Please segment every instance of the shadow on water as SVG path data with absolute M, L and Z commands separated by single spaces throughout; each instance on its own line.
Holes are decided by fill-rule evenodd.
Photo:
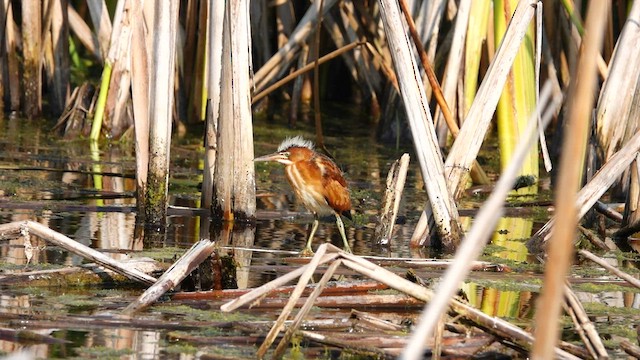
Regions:
M 228 299 L 171 299 L 167 297 L 125 325 L 115 315 L 143 292 L 139 286 L 94 279 L 85 275 L 41 277 L 14 282 L 7 280 L 24 271 L 53 270 L 85 264 L 82 259 L 31 236 L 34 251 L 30 257 L 22 239 L 0 239 L 0 328 L 21 329 L 51 337 L 35 342 L 0 336 L 0 355 L 26 348 L 40 358 L 158 358 L 179 358 L 200 354 L 241 358 L 252 357 L 261 339 L 240 324 L 276 319 L 279 309 L 246 309 L 230 314 L 222 314 L 216 309 Z M 84 244 L 102 251 L 119 260 L 141 257 L 151 257 L 168 266 L 199 239 L 202 226 L 209 227 L 196 212 L 185 210 L 199 207 L 199 186 L 202 163 L 201 133 L 175 141 L 172 150 L 170 190 L 171 215 L 167 232 L 154 241 L 143 241 L 140 229 L 136 227 L 134 155 L 129 144 L 121 143 L 90 149 L 86 141 L 60 141 L 49 133 L 50 123 L 0 119 L 0 223 L 23 220 L 37 221 Z M 350 184 L 355 211 L 353 223 L 347 225 L 347 235 L 355 254 L 390 257 L 422 257 L 426 255 L 407 245 L 426 199 L 415 160 L 411 166 L 400 211 L 403 221 L 396 226 L 393 243 L 384 246 L 376 244 L 373 234 L 389 165 L 404 152 L 412 152 L 409 143 L 399 150 L 376 143 L 350 108 L 333 107 L 325 116 L 325 143 L 343 169 Z M 210 234 L 219 247 L 211 269 L 225 261 L 233 263 L 236 272 L 228 282 L 208 280 L 213 288 L 233 286 L 240 288 L 256 287 L 300 265 L 296 253 L 303 248 L 312 218 L 294 199 L 280 166 L 267 164 L 256 164 L 258 220 L 254 226 L 227 226 Z M 524 242 L 549 216 L 545 208 L 537 213 L 504 218 L 499 225 L 492 242 L 485 252 L 485 260 L 506 264 L 512 273 L 474 273 L 462 289 L 471 304 L 489 314 L 518 320 L 526 326 L 532 317 L 533 302 L 539 290 L 541 267 L 526 252 Z M 298 130 L 283 129 L 284 120 L 256 118 L 255 123 L 255 152 L 259 154 L 273 151 L 284 137 L 301 134 L 312 139 L 314 131 L 310 123 L 298 123 Z M 640 303 L 638 295 L 621 286 L 606 292 L 580 292 L 590 303 L 637 309 Z M 315 235 L 314 247 L 326 240 L 340 247 L 342 242 L 333 221 L 325 218 Z M 384 317 L 416 319 L 422 306 L 394 311 L 368 308 Z M 471 196 L 460 204 L 468 223 L 481 200 Z M 348 311 L 327 309 L 311 314 L 313 319 L 350 317 Z M 422 279 L 438 278 L 442 271 L 417 268 L 411 269 Z M 306 356 L 326 356 L 322 347 L 307 345 Z M 389 267 L 399 273 L 407 271 L 402 267 Z

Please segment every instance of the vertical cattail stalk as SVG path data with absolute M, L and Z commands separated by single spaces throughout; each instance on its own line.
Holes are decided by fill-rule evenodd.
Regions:
M 249 6 L 248 0 L 227 2 L 224 22 L 220 112 L 218 142 L 218 153 L 216 159 L 216 171 L 214 177 L 214 191 L 213 210 L 222 220 L 231 221 L 235 218 L 250 219 L 255 215 L 255 182 L 253 158 L 252 116 L 251 112 L 250 89 L 251 50 L 250 37 Z
M 208 51 L 209 55 L 208 64 L 208 96 L 204 145 L 205 150 L 201 206 L 206 209 L 210 209 L 212 204 L 214 176 L 217 153 L 217 141 L 219 113 L 222 92 L 221 83 L 221 74 L 223 55 L 223 30 L 225 7 L 225 1 L 217 0 L 209 0 L 209 6 L 208 39 Z M 201 237 L 207 235 L 208 230 L 201 226 Z
M 131 60 L 131 94 L 133 106 L 135 141 L 136 167 L 137 197 L 138 214 L 143 218 L 145 213 L 144 209 L 147 179 L 149 164 L 149 79 L 150 72 L 149 67 L 149 53 L 146 43 L 147 34 L 143 18 L 143 5 L 141 0 L 133 0 L 132 5 L 132 18 L 134 22 L 132 25 Z
M 19 64 L 17 48 L 17 35 L 15 31 L 12 6 L 12 1 L 4 0 L 1 12 L 2 11 L 7 10 L 3 14 L 5 17 L 1 24 L 5 24 L 3 31 L 5 31 L 5 36 L 0 36 L 0 39 L 4 39 L 4 43 L 0 43 L 1 46 L 6 46 L 0 52 L 1 55 L 6 50 L 6 57 L 7 77 L 6 82 L 1 85 L 8 83 L 8 87 L 5 88 L 5 97 L 8 90 L 9 94 L 9 111 L 18 111 L 20 108 L 21 101 L 20 97 L 22 92 L 20 87 L 19 68 Z
M 23 84 L 24 103 L 23 108 L 26 117 L 31 118 L 39 116 L 42 110 L 42 84 L 41 80 L 42 76 L 41 67 L 41 38 L 42 2 L 38 0 L 26 0 L 21 2 L 22 16 L 22 34 L 24 63 Z
M 50 36 L 46 36 L 50 40 L 50 44 L 43 44 L 46 46 L 51 46 L 53 59 L 52 69 L 48 75 L 49 87 L 51 92 L 50 103 L 53 114 L 58 115 L 63 112 L 70 93 L 70 68 L 69 39 L 68 0 L 51 1 L 50 6 L 52 14 L 50 29 L 45 29 L 45 33 L 50 31 Z
M 154 34 L 153 51 L 150 81 L 149 116 L 151 120 L 149 142 L 150 153 L 148 179 L 145 204 L 146 224 L 163 230 L 166 225 L 166 213 L 168 201 L 169 158 L 170 148 L 172 117 L 174 101 L 174 84 L 175 52 L 179 0 L 156 1 L 154 11 Z

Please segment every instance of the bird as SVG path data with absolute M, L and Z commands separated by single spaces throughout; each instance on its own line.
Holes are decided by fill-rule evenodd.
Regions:
M 351 249 L 345 234 L 344 224 L 341 218 L 342 215 L 352 220 L 351 213 L 351 199 L 347 183 L 340 168 L 328 157 L 316 151 L 312 142 L 300 136 L 296 136 L 284 139 L 274 153 L 255 158 L 253 162 L 276 162 L 284 165 L 286 177 L 296 196 L 310 212 L 314 213 L 314 221 L 311 227 L 311 231 L 302 255 L 310 255 L 314 253 L 311 247 L 312 241 L 319 224 L 319 217 L 335 215 L 337 225 L 344 244 L 344 251 L 352 253 Z

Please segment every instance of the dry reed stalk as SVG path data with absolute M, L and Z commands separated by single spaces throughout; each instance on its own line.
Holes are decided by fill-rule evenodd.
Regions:
M 112 33 L 112 26 L 105 0 L 87 0 L 89 11 L 98 41 L 100 54 L 106 59 L 109 50 Z
M 241 214 L 240 218 L 249 219 L 254 218 L 256 209 L 256 189 L 253 160 L 254 156 L 253 149 L 253 124 L 251 108 L 251 74 L 253 74 L 251 56 L 251 31 L 249 11 L 249 0 L 233 2 L 231 9 L 231 19 L 235 19 L 235 23 L 232 23 L 231 40 L 231 50 L 233 54 L 233 98 L 233 116 L 235 132 L 234 171 L 234 211 Z
M 394 349 L 384 348 L 380 349 L 381 346 L 377 346 L 369 342 L 364 343 L 361 339 L 357 340 L 345 339 L 345 337 L 337 336 L 333 336 L 329 334 L 306 330 L 303 330 L 299 333 L 305 338 L 316 343 L 322 344 L 335 347 L 348 349 L 349 356 L 359 357 L 358 354 L 365 358 L 386 359 L 390 359 L 395 357 Z
M 190 91 L 193 82 L 196 75 L 194 72 L 195 68 L 196 51 L 198 51 L 198 47 L 197 43 L 201 34 L 197 34 L 199 26 L 198 21 L 203 12 L 206 18 L 207 8 L 202 6 L 206 6 L 203 0 L 201 4 L 199 0 L 188 0 L 183 3 L 184 19 L 184 23 L 182 31 L 185 34 L 180 38 L 178 52 L 182 54 L 177 65 L 178 70 L 182 79 L 183 85 L 182 91 Z
M 101 54 L 97 36 L 93 33 L 85 21 L 70 3 L 68 5 L 67 10 L 70 30 L 74 33 L 80 42 L 99 63 L 103 63 L 103 58 Z
M 68 0 L 60 0 L 58 1 L 50 0 L 51 15 L 52 17 L 50 28 L 42 29 L 47 33 L 46 42 L 43 41 L 43 45 L 48 48 L 51 47 L 53 58 L 52 68 L 48 73 L 48 86 L 51 93 L 49 103 L 55 116 L 60 115 L 64 110 L 65 106 L 70 94 L 70 65 L 69 42 L 69 33 Z
M 213 198 L 213 188 L 217 148 L 217 138 L 220 103 L 220 98 L 222 90 L 221 86 L 223 37 L 223 32 L 224 16 L 225 10 L 223 1 L 209 0 L 208 38 L 207 87 L 207 98 L 208 96 L 204 142 L 204 147 L 205 151 L 203 171 L 203 181 L 201 197 L 201 207 L 210 210 Z M 201 225 L 201 237 L 208 234 L 208 229 Z
M 440 28 L 439 24 L 441 23 L 444 12 L 447 6 L 447 1 L 443 0 L 435 0 L 433 1 L 423 1 L 419 9 L 416 9 L 418 13 L 412 17 L 416 19 L 416 26 L 420 35 L 420 37 L 426 45 L 426 49 L 428 57 L 430 63 L 434 63 L 436 51 L 438 44 L 438 40 Z
M 182 75 L 183 83 L 180 90 L 182 94 L 188 98 L 184 111 L 187 123 L 198 123 L 205 119 L 206 97 L 204 93 L 206 53 L 207 46 L 206 25 L 208 14 L 208 5 L 206 1 L 191 0 L 186 4 L 185 35 L 183 49 L 183 54 L 181 58 L 184 63 L 179 68 Z
M 402 331 L 406 328 L 402 325 L 398 324 L 388 320 L 382 319 L 373 314 L 353 309 L 350 313 L 352 319 L 356 319 L 359 324 L 361 322 L 367 324 L 368 327 L 372 327 L 378 330 L 385 331 Z
M 220 108 L 219 131 L 217 141 L 219 154 L 216 158 L 216 172 L 214 176 L 214 213 L 226 222 L 237 217 L 241 219 L 252 219 L 255 214 L 255 182 L 253 158 L 254 157 L 250 92 L 251 50 L 249 11 L 249 1 L 240 1 L 227 4 L 223 37 L 222 88 Z
M 41 50 L 42 46 L 41 39 L 42 26 L 41 22 L 42 18 L 41 1 L 37 0 L 26 0 L 21 2 L 22 18 L 23 74 L 22 78 L 24 103 L 23 108 L 24 115 L 28 118 L 33 118 L 41 115 L 42 107 L 42 91 Z
M 4 24 L 0 28 L 0 114 L 3 114 L 5 110 L 5 105 L 4 101 L 5 97 L 5 89 L 8 89 L 9 82 L 7 76 L 7 63 L 8 58 L 6 50 L 6 30 L 7 28 L 6 23 L 7 16 L 6 12 L 9 7 L 9 3 L 6 0 L 0 3 L 0 24 Z M 12 25 L 10 22 L 9 24 L 11 27 Z
M 635 63 L 640 55 L 640 29 L 638 25 L 640 21 L 640 2 L 634 1 L 615 48 L 611 61 L 609 74 L 604 83 L 598 100 L 597 111 L 597 130 L 598 140 L 603 150 L 605 161 L 609 159 L 619 148 L 626 138 L 635 133 L 638 127 L 638 119 L 629 116 L 634 106 L 637 107 L 637 100 L 633 100 L 640 91 L 638 84 L 640 73 L 640 67 Z M 620 96 L 621 93 L 628 94 L 634 96 Z M 628 124 L 633 124 L 630 128 Z
M 327 295 L 319 296 L 315 301 L 313 305 L 319 308 L 326 308 L 341 309 L 349 311 L 355 308 L 366 309 L 376 308 L 381 310 L 386 309 L 390 310 L 402 308 L 408 311 L 421 308 L 424 304 L 424 302 L 407 295 L 401 294 L 371 294 L 361 293 L 352 295 Z M 261 300 L 250 308 L 254 309 L 282 309 L 287 303 L 289 298 L 275 297 L 272 296 Z M 306 298 L 301 298 L 296 303 L 297 308 L 304 306 L 306 302 Z M 312 290 L 317 285 L 309 284 L 306 289 Z M 304 291 L 307 293 L 311 291 Z
M 290 63 L 297 55 L 302 45 L 310 34 L 315 30 L 315 25 L 319 17 L 319 1 L 313 3 L 302 18 L 294 30 L 286 44 L 279 48 L 278 52 L 271 57 L 255 74 L 253 82 L 256 91 L 261 91 L 275 77 L 289 67 Z M 338 0 L 324 0 L 323 12 L 327 12 Z
M 166 213 L 168 200 L 169 159 L 171 139 L 174 90 L 175 48 L 178 20 L 179 0 L 155 2 L 154 37 L 151 65 L 149 101 L 149 118 L 152 119 L 149 129 L 149 143 L 150 155 L 147 188 L 145 202 L 145 222 L 150 225 L 163 230 L 166 225 Z
M 611 265 L 606 261 L 602 258 L 595 255 L 587 250 L 582 249 L 577 251 L 580 255 L 601 266 L 614 275 L 617 276 L 626 281 L 631 285 L 635 287 L 640 288 L 640 280 L 625 272 Z
M 580 232 L 594 247 L 599 249 L 605 251 L 611 250 L 605 241 L 601 240 L 596 232 L 579 225 L 578 224 L 578 229 Z
M 470 9 L 472 5 L 472 1 L 468 0 L 462 0 L 459 5 L 454 27 L 453 38 L 450 49 L 445 72 L 443 78 L 442 93 L 447 104 L 450 108 L 452 113 L 448 115 L 453 119 L 447 121 L 447 123 L 454 122 L 457 115 L 455 112 L 456 107 L 456 88 L 459 77 L 461 65 L 464 58 L 463 50 L 464 50 L 465 37 L 467 30 L 470 14 Z M 435 121 L 437 125 L 445 114 L 442 105 L 436 109 Z M 453 127 L 448 124 L 449 128 Z
M 572 39 L 575 43 L 577 47 L 581 47 L 582 38 L 584 35 L 584 29 L 581 18 L 579 12 L 574 8 L 573 4 L 573 0 L 562 0 L 561 2 L 563 6 L 569 15 L 572 27 L 571 32 Z M 596 55 L 596 61 L 597 69 L 602 79 L 606 79 L 608 76 L 608 67 L 600 52 Z
M 30 233 L 35 235 L 53 244 L 84 258 L 88 259 L 100 265 L 124 276 L 134 281 L 149 285 L 154 283 L 156 279 L 134 268 L 128 267 L 108 256 L 96 250 L 81 244 L 74 240 L 39 223 L 31 221 L 19 221 L 0 225 L 0 234 L 5 234 L 20 233 L 24 236 L 28 237 Z
M 5 34 L 1 39 L 4 39 L 4 44 L 5 48 L 0 52 L 6 51 L 7 63 L 6 61 L 7 71 L 7 79 L 8 87 L 4 90 L 9 92 L 9 99 L 10 101 L 8 110 L 13 111 L 19 111 L 21 104 L 21 95 L 22 91 L 21 86 L 19 64 L 17 44 L 20 34 L 16 31 L 17 27 L 14 21 L 13 14 L 13 9 L 12 2 L 8 0 L 3 1 L 3 10 L 0 11 L 4 11 L 5 21 L 3 21 Z
M 219 116 L 217 126 L 215 169 L 213 176 L 213 180 L 212 207 L 211 212 L 213 217 L 227 221 L 234 221 L 232 194 L 233 190 L 233 143 L 234 139 L 233 118 L 233 89 L 232 84 L 233 78 L 231 58 L 232 54 L 230 34 L 231 28 L 228 9 L 228 5 L 225 5 L 222 38 L 222 51 L 221 68 Z
M 297 76 L 294 81 L 292 89 L 290 104 L 290 110 L 288 123 L 291 128 L 295 128 L 297 122 L 298 114 L 302 100 L 302 96 L 303 86 L 305 82 L 306 78 L 305 76 Z M 309 47 L 306 45 L 304 45 L 301 50 L 301 54 L 298 58 L 297 69 L 301 69 L 307 64 L 309 53 Z M 253 104 L 257 101 L 255 97 L 251 99 Z M 306 102 L 309 99 L 305 99 Z M 260 93 L 261 95 L 264 91 Z
M 608 14 L 609 2 L 602 2 L 591 2 L 589 6 L 586 25 L 588 31 L 583 41 L 583 47 L 569 95 L 568 128 L 572 130 L 565 132 L 557 188 L 562 190 L 555 193 L 555 200 L 558 223 L 554 230 L 548 253 L 549 257 L 546 263 L 543 287 L 535 316 L 535 340 L 532 355 L 532 359 L 547 359 L 553 357 L 553 349 L 558 339 L 559 332 L 558 321 L 549 320 L 559 318 L 564 293 L 565 281 L 573 253 L 573 243 L 579 218 L 576 203 L 582 172 L 582 163 L 575 159 L 583 159 L 588 134 L 593 103 L 592 95 L 595 87 L 596 75 L 596 58 L 602 42 L 606 17 L 602 14 Z M 579 82 L 580 86 L 575 85 Z
M 565 284 L 565 306 L 569 311 L 576 327 L 586 347 L 594 359 L 604 359 L 608 358 L 608 354 L 596 329 L 594 324 L 590 319 L 576 295 L 568 284 Z
M 536 12 L 536 39 L 535 56 L 535 103 L 538 103 L 540 84 L 540 69 L 542 58 L 542 54 L 543 38 L 542 34 L 544 29 L 542 23 L 543 8 L 542 3 L 538 3 L 539 5 Z M 545 168 L 547 172 L 551 171 L 553 166 L 552 165 L 546 141 L 546 136 L 540 125 L 539 127 L 539 142 Z M 555 70 L 552 63 L 548 65 L 548 74 L 549 78 L 553 77 L 552 81 L 557 84 L 557 78 L 555 78 Z
M 483 205 L 480 211 L 476 216 L 472 226 L 456 254 L 453 264 L 448 268 L 434 293 L 437 294 L 425 308 L 418 321 L 418 325 L 414 330 L 411 341 L 405 349 L 404 353 L 407 359 L 416 359 L 416 355 L 421 353 L 423 339 L 430 338 L 438 321 L 444 312 L 458 288 L 470 270 L 471 263 L 479 256 L 494 230 L 497 223 L 503 211 L 504 200 L 512 187 L 523 160 L 528 153 L 531 145 L 537 140 L 537 112 L 546 109 L 543 118 L 543 124 L 548 123 L 555 112 L 555 106 L 546 107 L 551 100 L 551 85 L 546 85 L 542 92 L 541 99 L 538 109 L 530 118 L 527 129 L 522 133 L 530 135 L 520 143 L 515 150 L 510 164 L 504 171 L 491 195 Z
M 163 274 L 156 282 L 145 291 L 134 301 L 129 304 L 121 313 L 130 316 L 139 311 L 147 307 L 168 291 L 172 290 L 176 286 L 185 278 L 214 251 L 215 243 L 210 240 L 204 239 L 196 243 L 188 250 L 167 270 Z
M 138 214 L 145 214 L 144 206 L 149 165 L 149 86 L 150 78 L 149 61 L 149 50 L 147 47 L 147 32 L 143 20 L 143 8 L 140 1 L 134 0 L 131 8 L 133 22 L 131 44 L 131 96 L 133 108 L 134 130 L 135 139 L 136 179 L 136 200 Z
M 443 176 L 444 170 L 440 151 L 429 109 L 428 101 L 414 57 L 410 41 L 405 32 L 398 4 L 389 0 L 382 0 L 380 3 L 385 32 L 397 73 L 402 97 L 413 137 L 414 144 L 435 221 L 437 234 L 441 246 L 449 250 L 455 249 L 459 243 L 461 234 L 457 209 L 452 194 L 448 189 Z
M 389 171 L 387 178 L 385 195 L 383 201 L 382 209 L 379 222 L 376 226 L 373 239 L 376 243 L 386 245 L 390 244 L 397 214 L 405 183 L 410 157 L 405 152 L 401 158 L 393 163 Z

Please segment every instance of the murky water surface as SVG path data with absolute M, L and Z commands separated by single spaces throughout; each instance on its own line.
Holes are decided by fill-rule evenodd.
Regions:
M 89 281 L 80 276 L 75 280 L 59 275 L 10 281 L 18 272 L 59 269 L 85 264 L 84 260 L 32 236 L 33 254 L 29 258 L 22 238 L 0 238 L 0 328 L 31 331 L 28 336 L 42 335 L 42 339 L 0 334 L 0 355 L 24 348 L 40 358 L 190 358 L 198 356 L 216 358 L 245 358 L 254 356 L 260 327 L 263 321 L 275 320 L 280 309 L 241 310 L 232 314 L 223 314 L 217 310 L 226 299 L 162 298 L 160 302 L 127 322 L 119 321 L 117 314 L 145 290 L 136 285 L 124 287 Z M 170 190 L 173 209 L 167 239 L 147 244 L 136 233 L 134 162 L 132 146 L 125 141 L 92 149 L 86 141 L 62 141 L 50 131 L 52 122 L 0 118 L 0 223 L 23 220 L 37 221 L 84 244 L 103 251 L 120 260 L 148 255 L 169 265 L 202 236 L 200 217 L 183 209 L 199 207 L 202 159 L 201 134 L 191 134 L 174 141 L 172 152 Z M 380 245 L 372 238 L 389 165 L 404 152 L 412 153 L 410 143 L 398 149 L 376 143 L 370 134 L 375 124 L 366 125 L 351 109 L 335 107 L 328 110 L 323 119 L 326 145 L 343 168 L 350 184 L 355 211 L 354 224 L 347 224 L 349 239 L 356 254 L 390 257 L 421 257 L 434 255 L 409 249 L 407 245 L 426 199 L 416 161 L 412 161 L 400 210 L 401 222 L 396 227 L 392 244 Z M 258 286 L 295 267 L 295 253 L 303 248 L 311 218 L 295 201 L 280 166 L 260 163 L 256 167 L 259 219 L 253 231 L 254 244 L 242 244 L 243 250 L 230 250 L 237 243 L 221 244 L 220 254 L 234 254 L 238 267 L 237 280 L 239 288 Z M 492 242 L 485 252 L 487 260 L 508 265 L 512 273 L 474 273 L 463 288 L 470 302 L 488 314 L 504 317 L 527 327 L 540 284 L 540 266 L 526 252 L 524 241 L 550 216 L 545 205 L 509 212 L 499 225 Z M 613 284 L 606 288 L 580 292 L 581 300 L 607 310 L 607 322 L 616 323 L 616 319 L 639 321 L 640 296 L 629 288 Z M 312 139 L 315 131 L 310 123 L 299 122 L 297 130 L 285 129 L 285 120 L 277 118 L 271 120 L 255 119 L 255 153 L 262 154 L 273 152 L 284 137 L 301 134 Z M 333 221 L 322 222 L 313 244 L 330 241 L 341 247 L 340 236 Z M 390 320 L 415 319 L 421 306 L 390 310 L 369 309 Z M 349 318 L 349 309 L 325 310 L 312 312 L 310 322 Z M 482 196 L 473 195 L 461 202 L 462 214 L 468 216 L 482 203 Z M 304 346 L 302 352 L 309 357 L 331 358 L 332 353 L 322 347 Z M 441 272 L 417 267 L 412 268 L 422 278 L 437 278 Z M 625 336 L 634 327 L 622 325 L 610 337 Z M 578 268 L 586 277 L 593 278 L 599 270 Z M 548 199 L 549 195 L 542 191 L 539 198 Z M 472 217 L 464 217 L 465 224 L 471 224 Z M 620 310 L 620 314 L 613 312 L 604 305 Z M 496 160 L 485 156 L 486 164 Z M 531 200 L 516 197 L 514 202 Z M 400 274 L 407 269 L 395 268 Z M 569 323 L 565 331 L 573 331 Z

